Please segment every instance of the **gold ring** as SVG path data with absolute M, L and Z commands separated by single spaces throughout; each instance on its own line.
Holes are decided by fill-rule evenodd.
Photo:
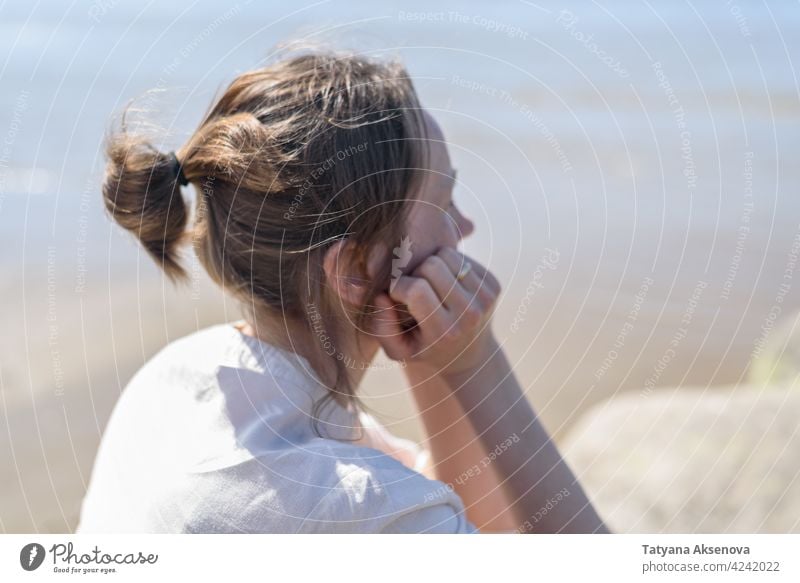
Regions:
M 466 261 L 460 270 L 456 277 L 459 281 L 463 281 L 472 269 L 472 266 L 470 262 Z

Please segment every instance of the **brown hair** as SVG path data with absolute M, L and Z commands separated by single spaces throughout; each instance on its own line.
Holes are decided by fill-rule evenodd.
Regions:
M 124 116 L 121 130 L 111 135 L 107 143 L 108 167 L 102 191 L 107 209 L 118 224 L 135 235 L 174 282 L 189 279 L 179 260 L 178 248 L 191 239 L 199 259 L 213 280 L 238 299 L 251 318 L 265 310 L 311 329 L 318 324 L 308 317 L 309 305 L 324 322 L 325 332 L 335 346 L 339 323 L 327 321 L 335 300 L 324 291 L 323 255 L 331 243 L 344 237 L 354 244 L 354 269 L 366 278 L 367 254 L 382 242 L 390 249 L 400 241 L 409 206 L 428 161 L 422 112 L 412 83 L 404 67 L 397 62 L 380 62 L 356 55 L 321 50 L 284 58 L 269 66 L 239 75 L 222 94 L 188 142 L 176 152 L 185 179 L 199 187 L 193 228 L 187 229 L 189 214 L 177 178 L 175 158 L 156 149 L 145 137 L 128 129 Z M 376 295 L 387 288 L 391 267 L 387 263 L 378 277 L 366 282 L 365 300 L 355 316 L 355 325 L 364 330 L 372 314 L 369 309 Z M 354 387 L 350 387 L 345 361 L 329 354 L 335 363 L 336 377 L 328 383 L 331 395 L 342 404 L 355 402 Z

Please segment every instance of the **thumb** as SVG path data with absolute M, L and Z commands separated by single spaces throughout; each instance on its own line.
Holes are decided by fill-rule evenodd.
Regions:
M 388 357 L 393 360 L 399 360 L 405 357 L 407 351 L 405 338 L 395 304 L 386 293 L 380 293 L 375 299 L 376 312 L 373 318 L 373 333 Z

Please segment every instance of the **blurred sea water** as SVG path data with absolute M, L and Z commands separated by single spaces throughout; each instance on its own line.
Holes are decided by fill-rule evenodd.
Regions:
M 800 307 L 797 259 L 800 248 L 800 168 L 795 160 L 800 144 L 800 86 L 795 66 L 800 56 L 800 8 L 793 2 L 451 2 L 447 3 L 327 1 L 289 4 L 246 2 L 133 3 L 114 0 L 30 3 L 13 0 L 0 6 L 0 276 L 4 329 L 0 339 L 0 378 L 7 429 L 0 440 L 0 463 L 17 469 L 1 479 L 0 530 L 61 530 L 72 525 L 98 439 L 115 397 L 138 366 L 168 341 L 211 322 L 236 317 L 236 311 L 198 273 L 190 289 L 172 290 L 146 255 L 104 217 L 99 189 L 103 171 L 102 142 L 111 122 L 132 99 L 165 129 L 164 149 L 177 147 L 190 135 L 213 99 L 237 74 L 264 63 L 278 42 L 305 37 L 379 56 L 400 56 L 407 64 L 424 104 L 443 125 L 460 182 L 454 195 L 478 228 L 463 250 L 495 271 L 505 288 L 494 326 L 531 398 L 557 438 L 591 405 L 614 393 L 668 385 L 738 384 L 776 323 Z M 398 375 L 377 370 L 368 377 L 366 393 L 397 433 L 420 437 Z M 46 503 L 26 503 L 26 494 Z

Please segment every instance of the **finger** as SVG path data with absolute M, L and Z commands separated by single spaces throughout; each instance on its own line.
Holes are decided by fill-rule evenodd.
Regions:
M 472 270 L 480 280 L 482 286 L 487 286 L 494 295 L 499 295 L 502 290 L 502 286 L 492 272 L 479 263 L 474 261 L 471 261 L 473 267 Z
M 375 299 L 375 306 L 378 310 L 373 326 L 377 340 L 387 357 L 393 360 L 403 361 L 413 356 L 414 352 L 413 346 L 408 335 L 404 332 L 398 311 L 397 306 L 387 294 L 380 294 Z
M 439 255 L 433 255 L 426 258 L 414 271 L 414 276 L 424 278 L 429 282 L 439 298 L 440 302 L 449 310 L 459 312 L 470 302 L 466 291 L 458 283 L 455 275 L 446 262 Z
M 493 288 L 497 280 L 475 260 L 470 258 L 451 247 L 442 247 L 437 254 L 448 264 L 450 269 L 457 273 L 468 262 L 471 266 L 470 270 L 462 280 L 455 279 L 467 292 L 467 296 L 470 300 L 475 299 L 482 308 L 487 309 L 493 304 L 498 294 Z
M 462 287 L 469 291 L 473 292 L 480 286 L 480 278 L 475 272 L 474 268 L 477 262 L 471 259 L 453 247 L 441 247 L 437 252 L 437 256 L 441 258 L 448 266 L 448 268 Z M 466 276 L 459 280 L 457 276 L 467 263 L 472 266 Z
M 406 304 L 410 313 L 420 326 L 425 322 L 432 325 L 441 326 L 446 324 L 447 313 L 438 296 L 426 279 L 410 276 L 400 276 L 389 294 L 392 299 Z
M 498 295 L 501 290 L 501 285 L 494 275 L 485 267 L 473 258 L 468 257 L 451 247 L 444 247 L 439 250 L 439 253 L 448 263 L 452 267 L 457 266 L 459 270 L 464 262 L 468 261 L 471 265 L 470 273 L 464 278 L 463 282 L 478 282 L 478 285 L 487 286 L 494 295 Z
M 375 301 L 376 312 L 373 317 L 372 324 L 372 330 L 378 341 L 386 354 L 390 359 L 397 360 L 403 359 L 406 355 L 403 333 L 398 313 L 395 304 L 387 294 L 383 293 L 376 296 Z
M 373 314 L 371 331 L 376 335 L 381 336 L 389 336 L 401 332 L 399 317 L 397 311 L 397 304 L 385 293 L 379 293 L 374 300 L 374 305 L 375 309 Z

